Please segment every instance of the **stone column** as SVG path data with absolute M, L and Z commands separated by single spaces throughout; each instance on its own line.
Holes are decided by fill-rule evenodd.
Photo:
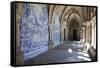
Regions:
M 24 63 L 24 55 L 21 49 L 20 42 L 20 19 L 23 13 L 22 9 L 22 5 L 24 4 L 20 3 L 18 4 L 16 10 L 17 8 L 16 13 L 16 65 L 23 65 Z
M 94 47 L 96 50 L 96 16 L 94 16 Z
M 91 25 L 92 31 L 91 29 L 92 33 L 91 38 L 92 36 L 91 47 L 92 45 L 95 49 L 96 47 L 96 21 L 95 16 L 91 21 Z
M 86 40 L 89 44 L 90 40 L 90 22 L 88 20 L 85 25 L 86 27 Z
M 82 27 L 82 39 L 86 40 L 85 39 L 85 27 Z
M 91 37 L 90 39 L 91 35 L 91 32 L 90 34 L 91 28 L 90 27 L 90 23 L 89 21 L 88 31 L 89 29 L 88 34 L 88 41 L 90 45 L 91 41 Z
M 92 35 L 91 38 L 92 36 L 91 46 L 95 45 L 94 44 L 94 26 L 93 21 L 91 21 L 91 25 L 92 31 L 91 29 L 92 33 Z
M 54 48 L 53 35 L 53 26 L 50 22 L 49 25 L 49 29 L 50 37 L 49 35 L 50 40 L 49 38 L 49 43 L 48 50 L 50 50 Z
M 66 30 L 65 34 L 66 38 L 66 41 L 68 41 L 68 25 L 66 25 Z
M 64 36 L 64 25 L 65 24 L 61 23 L 61 44 L 63 44 Z
M 16 64 L 18 65 L 22 65 L 24 62 L 24 57 L 20 47 L 21 47 L 20 44 L 20 25 L 17 21 L 16 24 Z
M 85 35 L 86 37 L 86 41 L 88 41 L 88 25 L 86 25 L 85 31 L 86 31 Z
M 84 30 L 80 29 L 80 39 L 84 38 L 83 37 L 83 31 Z
M 96 50 L 96 24 L 95 22 L 94 29 L 94 47 Z

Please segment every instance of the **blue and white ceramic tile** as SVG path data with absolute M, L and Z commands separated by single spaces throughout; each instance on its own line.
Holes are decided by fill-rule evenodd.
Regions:
M 55 15 L 54 19 L 53 17 L 54 22 L 52 23 L 54 23 L 53 26 L 53 41 L 56 46 L 58 46 L 60 43 L 60 24 L 59 17 Z
M 37 4 L 24 4 L 23 7 L 24 13 L 20 20 L 20 39 L 21 41 L 20 42 L 21 48 L 24 53 L 24 55 L 29 53 L 30 54 L 33 50 L 33 53 L 36 49 L 38 52 L 38 49 L 41 49 L 43 47 L 47 47 L 48 45 L 48 16 L 47 5 Z

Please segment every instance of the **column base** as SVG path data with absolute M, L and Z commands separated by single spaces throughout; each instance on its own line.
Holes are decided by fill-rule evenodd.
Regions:
M 19 47 L 16 49 L 16 65 L 23 65 L 24 63 L 24 57 L 23 53 Z

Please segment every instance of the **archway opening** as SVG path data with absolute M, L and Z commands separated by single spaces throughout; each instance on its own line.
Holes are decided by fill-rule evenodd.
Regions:
M 72 20 L 69 25 L 69 27 L 68 32 L 69 30 L 68 35 L 68 40 L 71 41 L 80 41 L 80 25 L 77 21 L 73 20 Z
M 77 30 L 75 28 L 73 31 L 73 41 L 76 40 L 78 40 L 77 35 Z

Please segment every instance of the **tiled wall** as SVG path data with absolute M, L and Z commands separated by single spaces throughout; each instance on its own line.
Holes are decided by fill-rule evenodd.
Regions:
M 44 4 L 32 4 L 24 3 L 23 6 L 23 12 L 24 12 L 21 18 L 20 19 L 20 44 L 21 48 L 24 53 L 24 58 L 25 60 L 36 56 L 41 53 L 42 53 L 47 50 L 48 50 L 48 8 L 47 8 L 48 6 Z
M 52 32 L 53 37 L 53 41 L 55 46 L 59 45 L 60 43 L 60 24 L 59 17 L 58 16 L 54 14 L 53 19 L 53 34 Z

